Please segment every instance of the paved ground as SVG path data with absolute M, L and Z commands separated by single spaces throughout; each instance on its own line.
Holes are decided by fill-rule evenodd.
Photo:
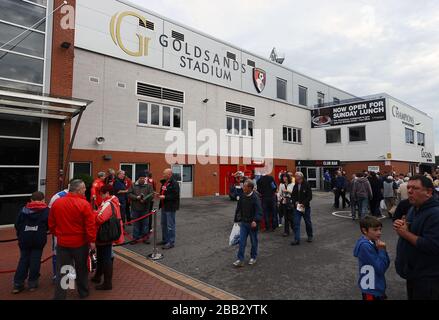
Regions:
M 319 193 L 315 195 L 312 204 L 312 217 L 314 226 L 315 240 L 312 244 L 303 241 L 300 246 L 290 247 L 291 238 L 283 238 L 279 229 L 273 233 L 261 233 L 259 239 L 260 247 L 258 261 L 256 265 L 236 270 L 231 265 L 236 258 L 237 247 L 228 247 L 228 239 L 232 224 L 236 202 L 232 202 L 226 198 L 212 198 L 182 199 L 181 209 L 177 214 L 177 243 L 174 249 L 163 252 L 165 256 L 161 263 L 188 275 L 246 299 L 360 299 L 357 287 L 357 262 L 352 255 L 353 247 L 360 234 L 358 222 L 333 216 L 331 212 L 332 194 Z M 383 239 L 387 244 L 392 263 L 387 275 L 389 299 L 405 299 L 404 281 L 397 275 L 393 264 L 397 238 L 388 219 L 384 219 Z M 127 248 L 143 255 L 151 253 L 152 245 L 138 244 Z M 302 237 L 306 237 L 303 222 L 302 223 Z M 246 255 L 249 259 L 249 245 Z
M 181 209 L 177 214 L 177 245 L 173 250 L 162 251 L 166 257 L 157 264 L 143 258 L 152 252 L 152 245 L 139 244 L 117 249 L 117 257 L 115 261 L 114 288 L 112 292 L 98 292 L 92 289 L 90 299 L 235 299 L 239 297 L 247 299 L 359 299 L 360 295 L 356 285 L 357 277 L 357 262 L 352 255 L 353 246 L 360 235 L 358 224 L 349 219 L 345 219 L 333 216 L 331 207 L 332 199 L 331 194 L 318 193 L 314 195 L 312 214 L 315 236 L 314 243 L 303 242 L 300 246 L 290 247 L 291 238 L 284 238 L 280 229 L 272 233 L 261 233 L 259 237 L 260 248 L 257 265 L 234 269 L 231 265 L 236 258 L 237 247 L 228 247 L 228 239 L 232 224 L 236 203 L 221 197 L 212 197 L 182 200 Z M 25 292 L 18 295 L 10 294 L 13 274 L 0 274 L 0 300 L 17 299 L 51 299 L 53 295 L 53 286 L 50 281 L 51 265 L 49 261 L 42 265 L 40 289 L 35 293 Z M 384 231 L 383 240 L 387 242 L 392 264 L 387 274 L 389 299 L 405 299 L 404 281 L 396 275 L 393 263 L 397 238 L 388 219 L 383 219 Z M 18 257 L 18 249 L 15 243 L 0 243 L 0 270 L 15 269 Z M 14 238 L 13 229 L 0 229 L 0 239 Z M 43 258 L 51 255 L 47 245 Z M 76 293 L 70 293 L 68 298 L 77 299 Z M 302 238 L 306 237 L 302 221 Z M 249 247 L 246 253 L 248 259 Z
M 118 248 L 114 268 L 113 291 L 94 291 L 94 284 L 90 283 L 90 296 L 87 300 L 182 300 L 215 299 L 237 299 L 235 297 L 180 274 L 147 260 L 143 257 L 134 255 L 122 248 Z M 42 265 L 41 269 L 40 288 L 34 292 L 24 291 L 17 295 L 11 294 L 14 273 L 1 273 L 1 271 L 15 270 L 19 255 L 16 242 L 0 243 L 0 301 L 5 300 L 48 300 L 53 298 L 54 286 L 51 280 L 52 272 L 50 260 Z M 13 239 L 15 235 L 12 229 L 0 229 L 0 239 Z M 67 299 L 79 299 L 76 291 L 69 291 Z M 43 257 L 51 256 L 50 247 L 46 246 Z

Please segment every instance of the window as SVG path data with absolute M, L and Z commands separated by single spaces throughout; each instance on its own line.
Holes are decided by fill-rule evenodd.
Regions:
M 38 30 L 45 31 L 45 20 L 42 19 L 46 16 L 46 9 L 23 1 L 11 0 L 2 0 L 0 4 L 0 20 L 9 22 L 26 27 L 31 27 L 37 22 L 41 20 L 42 21 L 39 25 L 34 27 L 34 28 Z
M 3 49 L 26 54 L 34 56 L 43 58 L 44 56 L 45 35 L 43 33 L 32 31 L 28 31 L 23 34 L 22 33 L 27 29 L 0 22 L 0 30 L 3 30 L 0 34 L 0 46 L 2 46 L 10 40 L 16 39 L 1 48 Z M 3 51 L 0 56 L 4 54 Z
M 163 106 L 163 121 L 162 125 L 166 127 L 170 127 L 171 121 L 171 114 L 170 107 L 167 107 Z
M 287 85 L 287 81 L 279 78 L 277 78 L 277 98 L 280 99 L 285 100 L 287 99 L 286 92 Z
M 362 141 L 366 141 L 366 127 L 364 126 L 360 127 L 353 127 L 349 128 L 349 141 L 352 142 Z
M 328 129 L 330 130 L 326 130 L 326 142 L 327 144 L 334 143 L 341 143 L 341 129 Z
M 42 93 L 43 89 L 43 86 L 41 85 L 31 85 L 23 83 L 13 81 L 1 80 L 0 78 L 0 87 L 3 87 L 17 89 L 31 92 L 36 93 Z
M 318 92 L 317 97 L 317 101 L 318 107 L 322 107 L 324 105 L 324 101 L 325 97 L 324 93 L 320 92 Z
M 300 143 L 302 142 L 301 137 L 301 130 L 302 129 L 284 126 L 283 127 L 283 141 L 285 142 L 296 143 Z
M 417 132 L 417 142 L 418 146 L 425 146 L 425 134 L 420 132 Z
M 44 60 L 29 57 L 7 52 L 0 50 L 0 77 L 21 81 L 39 84 L 43 84 Z
M 253 135 L 253 120 L 238 118 L 230 116 L 226 116 L 226 122 L 227 134 L 239 136 L 250 137 L 254 136 Z
M 159 116 L 160 110 L 160 106 L 155 104 L 152 104 L 151 107 L 151 125 L 157 125 L 157 127 L 160 123 L 160 114 Z
M 138 122 L 139 125 L 147 125 L 164 127 L 169 128 L 181 128 L 182 123 L 181 119 L 182 115 L 182 109 L 177 107 L 165 106 L 154 103 L 151 103 L 143 101 L 139 101 L 139 105 Z
M 340 100 L 338 98 L 334 97 L 333 100 L 333 104 L 336 105 L 340 104 Z
M 139 102 L 139 123 L 142 124 L 148 124 L 148 104 L 143 102 Z
M 181 128 L 181 109 L 177 108 L 173 108 L 173 127 L 176 128 Z
M 81 175 L 87 175 L 91 176 L 91 163 L 89 162 L 72 162 L 70 166 L 70 178 L 72 179 L 76 178 L 80 178 Z
M 305 106 L 307 106 L 307 88 L 302 86 L 299 86 L 299 104 Z
M 406 143 L 410 144 L 414 144 L 414 130 L 407 128 L 405 128 L 405 139 Z
M 123 170 L 130 179 L 135 180 L 137 175 L 146 171 L 149 171 L 149 164 L 141 163 L 134 164 L 132 163 L 121 163 L 120 166 L 120 170 Z

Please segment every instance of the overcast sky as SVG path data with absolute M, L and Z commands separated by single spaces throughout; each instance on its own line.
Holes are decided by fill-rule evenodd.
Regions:
M 305 1 L 291 0 L 227 0 L 215 1 L 193 0 L 130 0 L 153 11 L 235 45 L 249 51 L 268 58 L 273 46 L 285 54 L 286 58 L 284 65 L 359 96 L 385 92 L 427 113 L 434 118 L 435 127 L 436 155 L 439 153 L 439 1 L 435 0 L 309 0 Z

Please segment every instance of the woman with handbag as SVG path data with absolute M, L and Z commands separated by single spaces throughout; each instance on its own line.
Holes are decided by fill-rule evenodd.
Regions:
M 123 227 L 123 223 L 121 218 L 120 205 L 117 197 L 113 195 L 113 187 L 110 185 L 105 185 L 101 190 L 102 197 L 103 201 L 96 213 L 97 235 L 96 239 L 97 261 L 97 267 L 96 272 L 91 282 L 100 283 L 102 275 L 104 275 L 104 282 L 96 287 L 96 290 L 112 290 L 113 263 L 112 254 L 112 249 L 113 243 L 118 244 L 124 243 Z
M 286 237 L 290 234 L 290 226 L 292 230 L 294 230 L 293 225 L 293 211 L 294 207 L 291 196 L 293 191 L 294 185 L 291 178 L 287 173 L 282 176 L 282 182 L 279 187 L 279 196 L 280 202 L 279 207 L 281 215 L 284 217 L 284 231 L 283 236 Z

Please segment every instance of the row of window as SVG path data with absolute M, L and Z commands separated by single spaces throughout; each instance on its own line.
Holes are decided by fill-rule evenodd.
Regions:
M 154 103 L 150 103 L 143 101 L 139 101 L 138 118 L 138 124 L 157 127 L 182 129 L 182 108 L 167 106 Z M 254 124 L 254 120 L 228 115 L 226 118 L 226 122 L 227 134 L 242 137 L 253 137 Z M 302 130 L 298 128 L 283 126 L 283 142 L 302 143 Z
M 413 129 L 405 128 L 405 142 L 409 144 L 415 144 L 415 132 Z M 417 145 L 420 146 L 425 146 L 425 134 L 420 132 L 417 132 Z
M 287 100 L 287 81 L 283 79 L 279 78 L 277 78 L 277 97 L 278 99 Z M 308 104 L 308 88 L 300 85 L 298 87 L 299 104 L 305 106 L 309 105 Z M 323 106 L 325 102 L 325 94 L 321 92 L 317 92 L 317 103 L 319 107 Z M 333 99 L 333 104 L 338 104 L 340 103 L 340 99 L 339 99 L 335 97 Z
M 349 142 L 353 142 L 366 141 L 366 127 L 364 126 L 360 126 L 358 127 L 352 127 L 348 128 L 349 130 Z M 339 128 L 337 129 L 330 129 L 326 130 L 326 142 L 327 144 L 336 143 L 340 143 L 342 142 L 341 135 L 341 129 Z
M 137 175 L 146 171 L 150 171 L 150 163 L 121 163 L 119 169 L 125 171 L 127 177 L 131 179 L 136 179 Z M 173 174 L 176 180 L 180 182 L 193 182 L 193 167 L 190 165 L 173 165 L 172 168 Z M 79 177 L 82 175 L 92 175 L 92 170 L 90 162 L 72 162 L 70 168 L 70 174 L 71 178 Z
M 0 45 L 3 49 L 0 49 L 0 86 L 25 90 L 33 92 L 42 92 L 44 75 L 45 39 L 47 0 L 31 0 L 27 1 L 7 0 L 0 0 Z
M 145 125 L 161 127 L 168 128 L 182 128 L 182 109 L 178 107 L 174 107 L 161 105 L 157 104 L 140 101 L 139 104 L 139 116 L 138 121 L 139 125 Z

